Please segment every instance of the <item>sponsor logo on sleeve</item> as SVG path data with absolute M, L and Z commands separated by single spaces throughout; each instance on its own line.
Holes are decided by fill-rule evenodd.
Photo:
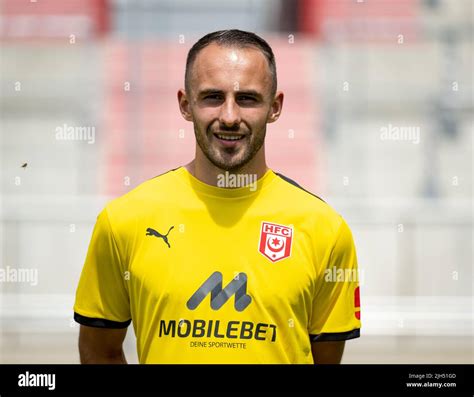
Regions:
M 355 315 L 355 316 L 359 321 L 360 319 L 361 314 L 360 305 L 360 290 L 358 286 L 355 290 L 354 297 Z

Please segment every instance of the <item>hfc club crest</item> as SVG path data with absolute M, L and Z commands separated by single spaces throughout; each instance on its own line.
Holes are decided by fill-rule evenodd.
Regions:
M 293 236 L 293 228 L 291 227 L 266 222 L 262 222 L 259 246 L 259 252 L 261 253 L 273 262 L 277 262 L 290 256 Z

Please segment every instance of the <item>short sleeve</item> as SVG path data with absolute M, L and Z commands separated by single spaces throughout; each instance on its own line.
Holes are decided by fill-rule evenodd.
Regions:
M 111 226 L 106 208 L 98 215 L 77 289 L 74 307 L 74 318 L 76 322 L 88 326 L 107 328 L 126 328 L 131 321 L 129 297 L 126 282 L 126 276 L 121 257 Z
M 311 341 L 341 341 L 359 337 L 361 325 L 360 316 L 359 279 L 356 251 L 351 231 L 343 218 L 339 227 L 335 241 L 331 250 L 324 269 L 318 281 L 313 303 L 309 328 L 309 332 Z

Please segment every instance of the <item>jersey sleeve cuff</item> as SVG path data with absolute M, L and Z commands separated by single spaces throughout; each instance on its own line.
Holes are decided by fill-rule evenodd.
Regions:
M 84 316 L 74 312 L 74 320 L 78 323 L 82 325 L 93 327 L 102 328 L 108 328 L 119 329 L 126 328 L 131 324 L 131 319 L 124 322 L 119 322 L 105 319 L 97 318 L 92 318 Z
M 345 332 L 333 333 L 310 334 L 310 341 L 313 342 L 336 341 L 343 341 L 353 339 L 360 337 L 360 329 L 358 328 L 353 330 Z

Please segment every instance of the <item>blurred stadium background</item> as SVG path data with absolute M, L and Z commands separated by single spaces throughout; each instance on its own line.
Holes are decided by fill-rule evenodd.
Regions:
M 201 35 L 218 29 L 236 28 L 258 32 L 272 44 L 276 55 L 280 89 L 287 93 L 280 122 L 269 125 L 267 140 L 269 165 L 324 198 L 347 219 L 355 238 L 361 272 L 363 337 L 347 343 L 344 363 L 474 363 L 473 296 L 473 0 L 199 0 L 1 0 L 0 5 L 1 218 L 0 229 L 0 268 L 36 270 L 38 282 L 0 281 L 0 363 L 78 363 L 77 326 L 71 318 L 74 295 L 96 216 L 105 203 L 149 178 L 189 161 L 195 152 L 192 126 L 180 117 L 175 93 L 182 86 L 186 52 Z M 137 362 L 133 330 L 130 326 L 125 348 L 129 362 Z M 87 133 L 82 140 L 61 139 L 60 133 L 72 128 Z

